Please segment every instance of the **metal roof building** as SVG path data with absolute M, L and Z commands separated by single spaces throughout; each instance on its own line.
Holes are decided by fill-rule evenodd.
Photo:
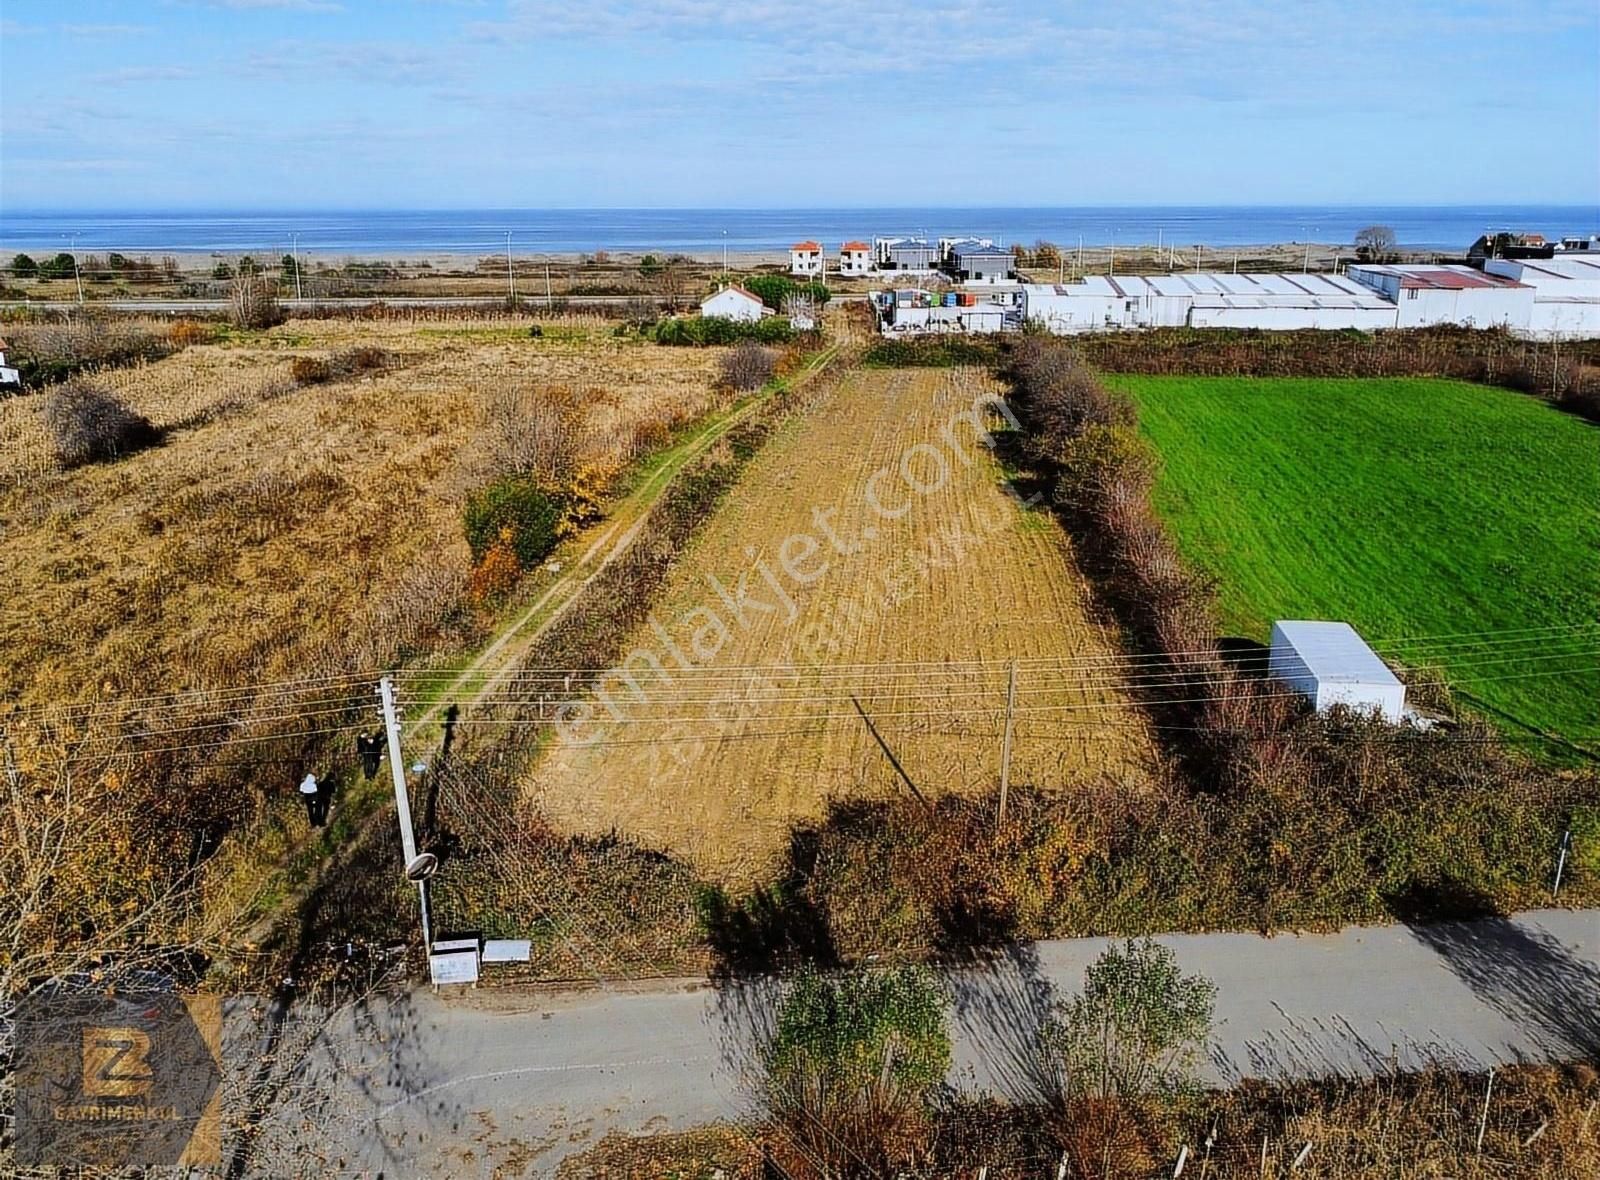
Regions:
M 961 241 L 951 244 L 946 257 L 948 268 L 958 282 L 1001 282 L 1010 278 L 1015 259 L 1010 251 L 987 242 Z
M 1348 267 L 1348 276 L 1397 304 L 1397 326 L 1404 328 L 1446 324 L 1478 328 L 1502 327 L 1515 331 L 1526 329 L 1533 315 L 1534 289 L 1503 276 L 1460 265 L 1379 265 L 1361 264 Z
M 921 238 L 877 238 L 874 243 L 877 262 L 880 269 L 924 273 L 936 270 L 938 259 L 938 248 Z
M 1272 628 L 1268 665 L 1269 674 L 1311 699 L 1317 712 L 1324 712 L 1336 705 L 1374 712 L 1390 723 L 1399 723 L 1404 713 L 1405 686 L 1348 623 L 1324 621 L 1277 621 Z
M 1600 337 L 1600 255 L 1572 252 L 1545 259 L 1487 259 L 1484 264 L 1486 274 L 1502 277 L 1532 288 L 1533 296 L 1530 319 L 1525 329 L 1527 334 L 1541 338 L 1581 338 Z
M 1101 328 L 1162 327 L 1226 327 L 1276 329 L 1314 328 L 1374 330 L 1396 326 L 1396 305 L 1376 292 L 1345 277 L 1325 274 L 1237 274 L 1214 272 L 1193 272 L 1151 276 L 1087 276 L 1078 284 L 1030 284 L 1024 288 L 1024 318 L 1042 322 L 1049 330 L 1065 333 Z

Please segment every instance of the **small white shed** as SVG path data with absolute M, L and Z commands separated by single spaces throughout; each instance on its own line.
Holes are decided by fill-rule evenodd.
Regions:
M 1356 710 L 1375 712 L 1391 724 L 1400 722 L 1404 708 L 1405 686 L 1348 623 L 1328 621 L 1277 621 L 1272 628 L 1268 666 L 1270 674 L 1311 699 L 1319 714 L 1340 703 Z
M 766 311 L 761 299 L 738 285 L 731 285 L 720 290 L 703 300 L 700 305 L 701 316 L 708 318 L 720 318 L 748 322 L 760 321 Z

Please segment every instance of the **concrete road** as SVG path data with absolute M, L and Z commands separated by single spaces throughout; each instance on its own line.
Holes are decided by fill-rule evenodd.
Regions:
M 655 985 L 547 995 L 492 991 L 417 992 L 338 1019 L 310 1074 L 320 1095 L 336 1095 L 310 1136 L 325 1135 L 330 1152 L 358 1171 L 411 1175 L 487 1175 L 497 1163 L 516 1161 L 537 1175 L 614 1129 L 632 1133 L 676 1129 L 740 1115 L 747 1107 L 741 1077 L 754 1031 L 770 1016 L 776 987 L 768 981 L 717 989 L 704 982 L 660 982 Z M 1600 911 L 1536 911 L 1508 919 L 1436 926 L 1353 929 L 1326 936 L 1189 935 L 1164 937 L 1187 970 L 1203 973 L 1218 985 L 1215 1032 L 1207 1073 L 1212 1082 L 1359 1073 L 1443 1061 L 1473 1068 L 1518 1061 L 1600 1056 Z M 1106 939 L 1047 942 L 1017 950 L 992 966 L 948 971 L 956 1058 L 948 1082 L 961 1091 L 1028 1098 L 1029 1050 L 1050 998 L 1075 991 Z

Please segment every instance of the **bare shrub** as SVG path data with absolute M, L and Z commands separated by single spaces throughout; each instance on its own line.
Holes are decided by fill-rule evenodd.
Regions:
M 771 379 L 774 369 L 775 359 L 771 351 L 754 341 L 747 340 L 741 342 L 724 355 L 719 365 L 721 382 L 730 389 L 742 391 L 757 389 Z
M 574 392 L 564 388 L 545 389 L 503 388 L 492 397 L 486 412 L 486 443 L 491 464 L 498 474 L 528 475 L 549 483 L 564 483 L 572 478 L 593 444 L 592 432 L 583 406 Z
M 276 282 L 253 270 L 247 273 L 241 271 L 232 281 L 229 303 L 229 318 L 234 327 L 242 329 L 265 329 L 282 323 L 286 317 L 278 301 Z
M 147 419 L 113 396 L 85 381 L 71 380 L 53 390 L 44 403 L 44 417 L 58 461 L 67 468 L 100 461 L 113 460 L 154 445 L 160 441 L 160 431 Z
M 207 343 L 213 338 L 213 331 L 210 325 L 191 319 L 183 319 L 172 324 L 167 333 L 168 339 L 174 348 L 182 349 L 193 345 Z
M 334 374 L 340 376 L 363 374 L 380 371 L 389 367 L 393 361 L 392 354 L 380 347 L 371 345 L 358 345 L 335 352 L 329 359 L 328 364 Z
M 293 359 L 290 370 L 292 379 L 299 385 L 319 384 L 328 381 L 333 374 L 328 362 L 320 358 L 300 356 Z

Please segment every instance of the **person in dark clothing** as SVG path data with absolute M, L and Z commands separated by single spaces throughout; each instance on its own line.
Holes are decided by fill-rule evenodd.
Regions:
M 381 734 L 362 733 L 356 737 L 357 750 L 365 778 L 372 779 L 377 773 L 382 755 L 384 742 Z
M 302 781 L 298 789 L 307 810 L 308 820 L 311 826 L 317 828 L 325 826 L 332 800 L 333 786 L 331 782 L 320 782 L 313 773 L 308 773 Z

